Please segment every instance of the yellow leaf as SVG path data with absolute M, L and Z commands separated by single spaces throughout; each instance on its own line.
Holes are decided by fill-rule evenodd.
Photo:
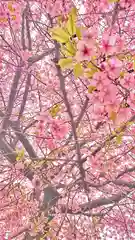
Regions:
M 83 69 L 81 64 L 80 63 L 76 63 L 78 64 L 75 64 L 73 71 L 76 78 L 81 76 L 83 73 Z
M 88 63 L 85 75 L 89 78 L 92 78 L 95 73 L 99 71 L 97 67 L 91 63 Z
M 69 42 L 65 44 L 65 46 L 62 45 L 61 48 L 62 53 L 66 56 L 68 57 L 69 56 L 75 56 L 76 52 L 75 44 L 74 43 L 69 41 Z
M 56 104 L 50 109 L 50 113 L 52 117 L 55 117 L 60 110 L 60 104 Z
M 75 34 L 76 34 L 76 23 L 75 25 L 77 16 L 77 12 L 76 8 L 74 8 L 71 10 L 71 14 L 70 12 L 69 16 L 66 26 L 68 32 L 71 36 Z
M 10 12 L 14 12 L 15 10 L 12 5 L 12 2 L 8 2 L 8 8 Z
M 88 93 L 91 93 L 96 90 L 96 87 L 94 86 L 88 86 Z
M 116 142 L 119 146 L 122 142 L 122 134 L 119 134 L 116 138 Z
M 16 150 L 17 154 L 16 160 L 18 161 L 22 159 L 24 156 L 24 154 L 25 152 L 23 147 L 21 150 Z
M 121 72 L 120 73 L 120 78 L 124 78 L 124 76 L 125 72 L 123 71 Z
M 120 0 L 108 0 L 110 4 L 111 3 L 115 3 L 119 1 Z
M 133 122 L 127 122 L 126 125 L 129 126 L 133 125 L 135 123 Z
M 94 225 L 97 225 L 99 223 L 100 219 L 100 218 L 96 216 L 92 216 L 92 221 Z
M 12 15 L 12 20 L 16 20 L 16 15 Z
M 51 30 L 52 36 L 53 39 L 60 43 L 67 43 L 69 41 L 69 37 L 70 37 L 68 33 L 67 33 L 65 29 L 59 27 L 55 27 L 57 28 L 54 28 Z
M 114 122 L 116 120 L 117 114 L 116 112 L 112 111 L 110 115 L 110 119 Z
M 81 31 L 80 27 L 76 27 L 76 35 L 80 41 L 82 34 L 81 36 Z
M 73 62 L 74 61 L 70 58 L 63 58 L 65 59 L 60 59 L 58 63 L 58 66 L 59 64 L 62 69 L 67 69 L 71 67 Z

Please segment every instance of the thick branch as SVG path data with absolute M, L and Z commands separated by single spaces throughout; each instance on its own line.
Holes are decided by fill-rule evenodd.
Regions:
M 32 49 L 32 44 L 30 30 L 30 26 L 28 16 L 28 10 L 27 8 L 26 15 L 26 28 L 28 43 L 28 50 L 31 51 Z
M 8 121 L 11 115 L 13 107 L 16 94 L 19 81 L 19 80 L 21 76 L 21 68 L 18 67 L 16 71 L 12 85 L 11 90 L 9 97 L 7 109 L 4 117 L 2 126 L 2 130 L 6 130 L 6 129 L 8 126 Z
M 33 64 L 41 60 L 45 57 L 53 53 L 55 49 L 53 47 L 52 49 L 48 49 L 43 53 L 41 55 L 37 55 L 33 56 L 28 59 L 29 67 L 33 65 L 31 64 Z
M 27 78 L 25 89 L 25 91 L 23 97 L 23 101 L 22 101 L 20 110 L 19 115 L 18 119 L 19 118 L 20 119 L 23 113 L 26 103 L 28 95 L 30 83 L 31 81 L 31 75 L 29 72 Z

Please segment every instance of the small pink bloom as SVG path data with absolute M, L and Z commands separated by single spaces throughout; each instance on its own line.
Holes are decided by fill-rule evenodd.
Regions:
M 51 150 L 55 148 L 55 145 L 53 139 L 47 139 L 46 141 L 47 147 Z
M 88 29 L 83 31 L 82 36 L 83 34 L 83 40 L 90 44 L 92 43 L 93 45 L 93 43 L 97 37 L 97 29 L 93 27 L 94 28 L 90 28 Z
M 102 72 L 97 72 L 93 75 L 93 79 L 91 80 L 91 84 L 92 86 L 96 86 L 98 90 L 101 90 L 105 87 L 109 85 L 110 85 L 110 81 L 107 76 L 106 73 Z
M 123 39 L 119 36 L 117 36 L 116 47 L 116 52 L 121 52 L 123 50 L 125 42 L 124 43 L 124 39 Z
M 92 44 L 88 44 L 87 42 L 83 41 L 79 41 L 77 45 L 77 48 L 78 50 L 76 54 L 76 60 L 81 61 L 89 60 L 87 61 L 89 61 L 94 54 L 95 53 L 94 49 L 94 45 Z
M 116 36 L 112 35 L 113 36 L 109 36 L 109 33 L 105 32 L 103 35 L 102 41 L 102 45 L 101 49 L 103 53 L 107 54 L 111 54 L 111 53 L 115 52 Z
M 128 108 L 120 108 L 119 112 L 117 113 L 117 117 L 115 123 L 119 125 L 120 124 L 127 121 L 131 116 L 131 110 Z
M 124 88 L 125 86 L 128 90 L 130 88 L 135 89 L 135 78 L 131 73 L 130 75 L 129 73 L 125 75 L 124 79 L 122 79 L 123 83 L 122 81 Z
M 24 164 L 20 162 L 18 162 L 15 164 L 15 168 L 18 170 L 24 169 Z
M 119 59 L 115 58 L 111 58 L 108 62 L 108 65 L 106 66 L 106 70 L 111 77 L 118 77 L 120 73 L 122 67 L 122 63 Z
M 63 138 L 64 138 L 68 131 L 67 123 L 66 125 L 62 120 L 57 119 L 53 119 L 55 120 L 52 120 L 50 128 L 52 133 L 55 138 L 59 140 Z
M 135 108 L 135 93 L 131 92 L 127 102 L 130 106 L 131 108 Z

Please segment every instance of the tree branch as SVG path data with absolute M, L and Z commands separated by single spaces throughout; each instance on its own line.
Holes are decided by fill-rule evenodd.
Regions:
M 16 94 L 17 90 L 17 85 L 18 87 L 19 80 L 21 76 L 21 68 L 18 67 L 16 71 L 12 85 L 11 90 L 9 97 L 8 104 L 5 115 L 3 120 L 2 127 L 2 131 L 7 129 L 8 125 L 8 121 L 11 115 L 13 107 Z

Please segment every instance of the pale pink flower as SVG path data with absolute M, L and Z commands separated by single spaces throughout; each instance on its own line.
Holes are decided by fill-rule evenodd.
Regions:
M 130 106 L 131 108 L 135 108 L 135 93 L 131 92 L 127 102 Z
M 100 90 L 109 85 L 110 85 L 110 81 L 107 76 L 106 73 L 102 72 L 96 72 L 93 76 L 93 78 L 90 83 L 91 83 L 92 86 L 96 86 L 98 90 L 99 89 Z
M 131 116 L 131 112 L 130 108 L 120 108 L 119 112 L 117 114 L 117 119 L 116 117 L 115 123 L 119 125 L 120 124 L 124 122 L 128 121 L 128 120 Z
M 15 168 L 18 170 L 24 169 L 24 164 L 22 162 L 18 162 L 15 164 Z
M 97 37 L 97 29 L 93 27 L 94 28 L 90 28 L 86 30 L 85 30 L 82 32 L 83 40 L 87 42 L 89 44 L 93 44 L 95 40 Z
M 95 52 L 94 45 L 90 43 L 88 44 L 87 42 L 83 41 L 79 41 L 77 45 L 77 48 L 78 50 L 76 54 L 76 60 L 79 61 L 83 61 L 88 60 L 88 61 L 90 60 L 93 55 L 94 57 Z
M 103 35 L 101 47 L 101 51 L 106 54 L 110 54 L 114 52 L 115 52 L 116 46 L 115 48 L 116 40 L 116 36 L 112 35 L 113 36 L 109 36 L 109 33 L 105 32 Z
M 116 47 L 116 52 L 121 52 L 123 49 L 125 44 L 124 39 L 123 39 L 119 36 L 117 36 Z
M 59 140 L 63 138 L 64 138 L 68 131 L 68 128 L 67 124 L 64 123 L 63 120 L 55 119 L 53 120 L 52 121 L 50 127 L 52 135 L 53 133 L 54 138 L 58 139 Z
M 112 59 L 109 59 L 107 66 L 105 68 L 108 73 L 111 77 L 118 77 L 120 73 L 122 67 L 122 63 L 119 59 L 115 58 L 110 58 Z
M 125 78 L 121 80 L 123 81 L 121 81 L 124 87 L 128 88 L 127 89 L 131 88 L 135 89 L 135 76 L 132 76 L 134 75 L 127 73 L 129 74 L 127 74 L 123 77 Z
M 51 139 L 47 139 L 46 141 L 47 147 L 51 150 L 55 148 L 55 144 L 53 139 L 49 138 Z

